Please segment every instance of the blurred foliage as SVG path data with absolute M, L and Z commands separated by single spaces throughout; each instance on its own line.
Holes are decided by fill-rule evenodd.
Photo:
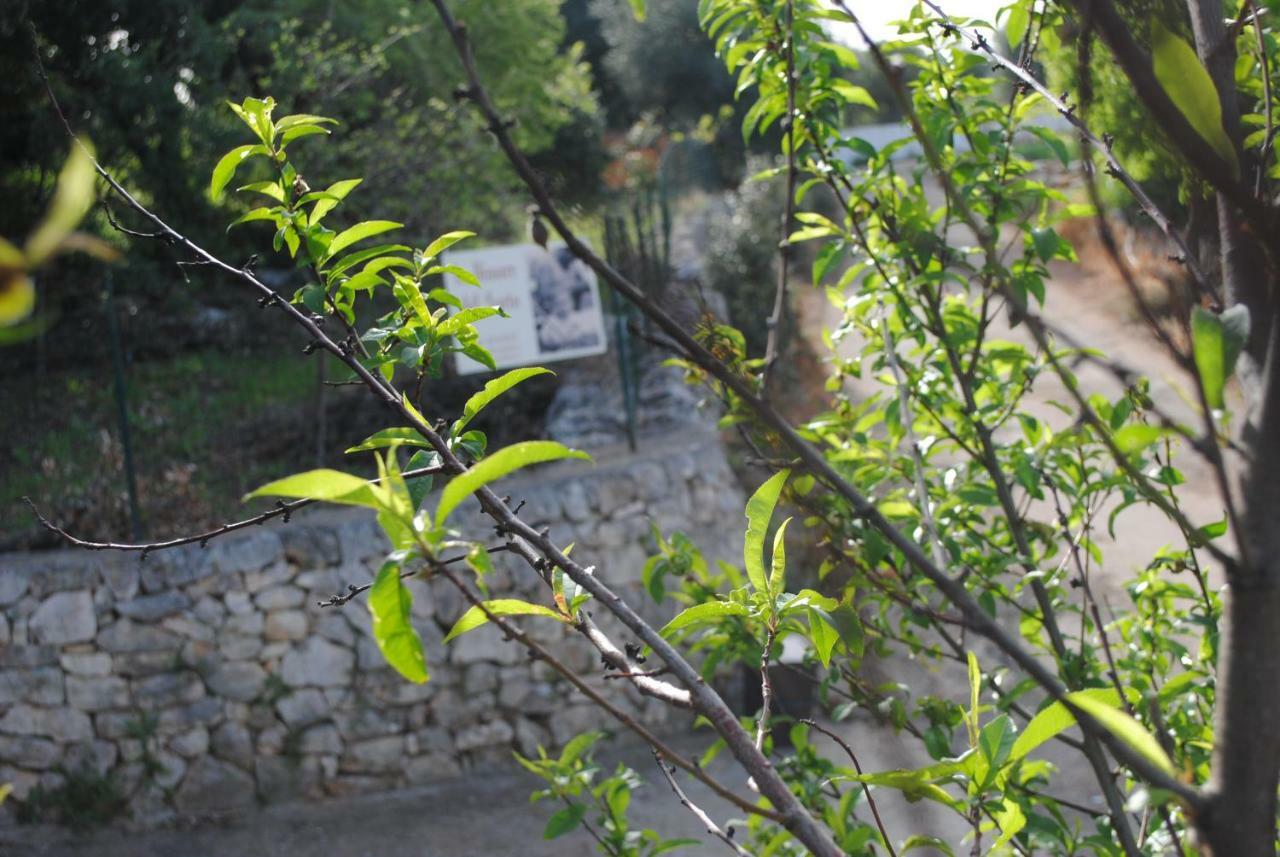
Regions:
M 712 221 L 703 272 L 706 284 L 724 296 L 731 323 L 741 331 L 746 341 L 748 355 L 763 354 L 767 338 L 767 313 L 760 310 L 772 304 L 777 283 L 777 263 L 781 224 L 785 205 L 785 185 L 779 181 L 749 180 L 727 199 L 727 215 Z M 753 158 L 748 165 L 749 172 L 755 173 L 773 164 L 766 158 Z
M 436 235 L 442 223 L 483 233 L 490 241 L 515 238 L 522 224 L 522 202 L 500 153 L 488 145 L 473 113 L 452 96 L 463 75 L 438 21 L 402 0 L 363 0 L 339 4 L 320 0 L 10 0 L 0 12 L 0 116 L 0 190 L 10 202 L 0 213 L 0 235 L 23 236 L 47 206 L 65 152 L 65 134 L 48 101 L 34 58 L 35 44 L 63 109 L 76 131 L 95 141 L 101 161 L 143 201 L 221 254 L 242 259 L 251 253 L 242 235 L 224 235 L 225 220 L 207 202 L 208 165 L 232 144 L 236 122 L 225 107 L 227 92 L 288 92 L 290 111 L 329 114 L 341 120 L 343 133 L 328 147 L 305 144 L 300 159 L 305 171 L 330 176 L 365 174 L 361 195 L 379 199 L 384 214 L 406 224 L 412 236 Z M 516 137 L 523 147 L 540 155 L 539 168 L 560 187 L 592 189 L 602 156 L 582 157 L 599 135 L 589 70 L 577 48 L 562 49 L 566 29 L 556 0 L 509 0 L 500 4 L 465 0 L 454 5 L 473 33 L 478 63 L 500 109 L 521 115 Z M 41 299 L 74 323 L 85 276 L 95 275 L 80 261 L 50 268 Z M 150 294 L 171 312 L 192 295 L 170 265 L 119 285 L 125 295 Z M 130 256 L 169 261 L 172 253 L 162 242 L 138 241 Z M 125 240 L 96 211 L 83 227 L 119 244 Z M 198 301 L 219 303 L 223 289 L 200 290 Z M 213 281 L 191 277 L 198 287 Z
M 1176 218 L 1183 212 L 1192 192 L 1193 173 L 1174 149 L 1170 140 L 1150 118 L 1127 77 L 1117 65 L 1107 47 L 1095 37 L 1088 62 L 1088 81 L 1093 92 L 1086 114 L 1090 126 L 1111 135 L 1114 150 L 1126 169 L 1144 188 L 1160 208 Z M 1051 90 L 1082 93 L 1078 51 L 1064 47 L 1064 42 L 1075 47 L 1077 22 L 1066 22 L 1059 28 L 1047 28 L 1042 35 L 1043 49 L 1037 54 Z M 1185 39 L 1191 36 L 1185 5 L 1174 0 L 1135 0 L 1118 6 L 1121 14 L 1131 21 L 1135 32 L 1145 44 L 1148 22 L 1155 14 Z M 1106 183 L 1102 187 L 1109 192 L 1107 202 L 1132 214 L 1137 210 L 1131 196 L 1117 185 Z

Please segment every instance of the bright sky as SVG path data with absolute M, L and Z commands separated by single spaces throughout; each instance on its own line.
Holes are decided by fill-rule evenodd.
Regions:
M 849 0 L 849 6 L 862 22 L 871 37 L 878 40 L 892 37 L 896 31 L 889 23 L 906 17 L 916 0 Z M 994 23 L 995 13 L 1001 7 L 1009 4 L 1010 0 L 934 0 L 948 15 L 979 17 Z M 842 38 L 855 47 L 862 47 L 860 38 L 852 27 L 838 26 Z

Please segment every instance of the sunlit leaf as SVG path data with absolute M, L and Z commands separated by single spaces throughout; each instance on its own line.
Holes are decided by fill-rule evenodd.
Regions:
M 427 681 L 428 675 L 421 638 L 411 622 L 412 595 L 401 579 L 400 567 L 395 563 L 388 562 L 382 566 L 368 595 L 368 608 L 372 616 L 372 631 L 376 644 L 388 663 L 410 682 L 421 683 Z
M 681 612 L 663 627 L 660 632 L 664 636 L 681 629 L 702 624 L 712 623 L 723 617 L 732 615 L 745 616 L 749 613 L 748 608 L 743 604 L 735 602 L 716 600 L 692 606 Z
M 318 469 L 287 477 L 267 484 L 246 495 L 246 500 L 255 497 L 269 496 L 316 499 L 335 503 L 377 508 L 379 504 L 369 482 L 357 476 L 330 469 Z
M 503 448 L 474 465 L 464 473 L 454 477 L 443 489 L 435 517 L 436 526 L 441 526 L 453 510 L 466 498 L 482 487 L 519 469 L 530 465 L 569 458 L 590 460 L 590 456 L 583 452 L 571 449 L 553 441 L 526 441 Z
M 447 233 L 432 241 L 423 252 L 423 257 L 429 259 L 434 258 L 454 244 L 462 240 L 475 236 L 474 232 L 463 230 L 458 230 Z
M 755 589 L 760 592 L 769 592 L 764 562 L 764 545 L 770 521 L 783 487 L 790 473 L 788 469 L 776 474 L 760 486 L 747 502 L 745 512 L 748 522 L 744 547 L 744 562 L 748 577 Z
M 1210 76 L 1193 48 L 1184 40 L 1164 27 L 1159 21 L 1153 20 L 1151 26 L 1151 43 L 1155 76 L 1169 97 L 1195 131 L 1228 163 L 1237 178 L 1240 170 L 1235 148 L 1224 128 L 1219 94 Z
M 222 200 L 226 187 L 234 176 L 240 165 L 249 158 L 269 154 L 265 146 L 258 144 L 237 146 L 220 159 L 213 170 L 209 191 L 210 198 L 216 203 Z
M 545 606 L 514 599 L 496 599 L 483 602 L 483 607 L 474 604 L 457 621 L 444 639 L 445 644 L 463 634 L 482 626 L 490 621 L 489 614 L 496 616 L 534 615 L 552 618 L 562 622 L 566 621 L 564 616 Z
M 464 405 L 462 416 L 454 423 L 451 433 L 456 437 L 460 435 L 475 416 L 501 395 L 515 386 L 532 377 L 547 374 L 554 374 L 550 370 L 540 367 L 528 367 L 512 370 L 499 377 L 487 382 L 482 389 L 471 396 Z
M 396 229 L 400 228 L 404 225 L 395 221 L 375 220 L 359 223 L 339 233 L 330 241 L 325 254 L 325 258 L 332 258 L 348 247 L 362 240 Z

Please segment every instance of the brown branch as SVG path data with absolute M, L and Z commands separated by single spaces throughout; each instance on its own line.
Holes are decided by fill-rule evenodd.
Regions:
M 45 517 L 29 497 L 21 498 L 31 509 L 41 526 L 72 546 L 93 551 L 108 550 L 141 553 L 144 559 L 150 553 L 197 543 L 203 548 L 211 540 L 238 530 L 261 525 L 275 517 L 282 517 L 284 523 L 289 523 L 292 513 L 298 509 L 321 501 L 310 499 L 302 499 L 291 501 L 278 501 L 274 508 L 246 519 L 222 525 L 206 532 L 148 543 L 121 543 L 85 540 L 71 534 Z M 405 479 L 409 479 L 443 472 L 443 467 L 433 466 L 405 471 L 402 475 Z M 381 480 L 373 479 L 372 484 Z
M 772 312 L 767 321 L 767 339 L 762 371 L 764 383 L 768 383 L 773 366 L 779 358 L 781 330 L 785 313 L 791 260 L 793 253 L 790 237 L 794 215 L 796 177 L 797 175 L 795 153 L 796 135 L 796 90 L 794 0 L 786 0 L 786 44 L 787 112 L 785 124 L 787 147 L 787 176 L 781 239 L 780 244 L 779 272 Z

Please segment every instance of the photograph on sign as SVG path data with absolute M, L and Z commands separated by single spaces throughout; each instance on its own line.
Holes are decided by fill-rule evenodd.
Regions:
M 446 263 L 471 271 L 481 281 L 481 289 L 463 283 L 451 274 L 446 274 L 446 286 L 466 307 L 499 305 L 510 317 L 493 316 L 475 323 L 481 345 L 491 352 L 498 370 L 533 364 L 564 360 L 605 353 L 607 346 L 598 285 L 593 271 L 573 255 L 564 244 L 552 244 L 544 248 L 535 244 L 498 246 L 447 253 Z M 482 364 L 458 353 L 455 366 L 461 375 L 491 371 Z

